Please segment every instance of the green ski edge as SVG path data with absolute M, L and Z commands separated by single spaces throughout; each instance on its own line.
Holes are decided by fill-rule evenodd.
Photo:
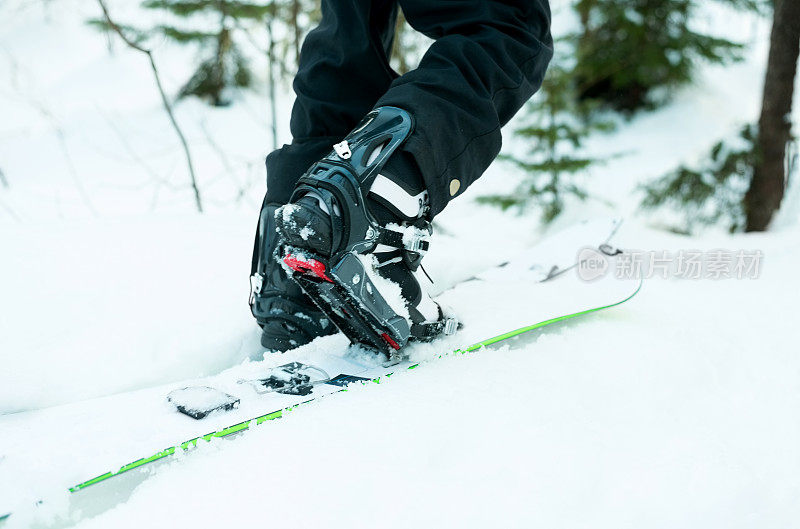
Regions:
M 73 493 L 81 490 L 152 462 L 157 461 L 172 455 L 179 449 L 186 451 L 197 446 L 199 441 L 211 442 L 215 438 L 222 438 L 248 430 L 253 426 L 260 425 L 265 422 L 281 418 L 290 411 L 316 399 L 312 398 L 289 407 L 277 410 L 183 442 L 152 455 L 127 464 L 115 472 L 108 472 L 74 486 L 68 490 Z M 555 323 L 607 309 L 623 304 L 635 296 L 642 287 L 641 281 L 635 291 L 623 300 L 607 305 L 557 317 L 540 322 L 505 333 L 474 344 L 462 349 L 457 349 L 449 353 L 442 354 L 438 358 L 449 355 L 468 353 Z M 422 364 L 418 363 L 409 366 L 404 370 L 414 370 Z M 381 376 L 368 382 L 361 383 L 381 383 Z M 387 373 L 384 378 L 391 377 L 395 373 Z M 338 392 L 347 391 L 345 387 Z

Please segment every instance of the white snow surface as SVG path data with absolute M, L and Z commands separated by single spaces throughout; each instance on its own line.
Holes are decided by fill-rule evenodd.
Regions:
M 0 375 L 0 413 L 9 413 L 73 401 L 220 371 L 259 352 L 259 344 L 247 311 L 249 262 L 247 256 L 252 249 L 252 218 L 223 217 L 165 218 L 157 215 L 129 220 L 88 221 L 0 226 L 0 233 L 5 249 L 0 277 L 3 309 L 0 315 L 0 350 L 7 361 Z
M 586 184 L 597 200 L 572 204 L 548 231 L 540 228 L 535 210 L 517 218 L 473 203 L 477 195 L 511 189 L 520 176 L 499 162 L 436 220 L 436 232 L 425 265 L 439 291 L 521 253 L 544 236 L 591 216 L 627 215 L 618 239 L 634 249 L 762 250 L 764 259 L 758 280 L 648 280 L 639 295 L 626 305 L 475 354 L 437 360 L 412 373 L 314 403 L 238 438 L 212 443 L 155 469 L 127 500 L 94 518 L 73 520 L 78 528 L 257 526 L 344 527 L 753 528 L 800 528 L 800 367 L 797 293 L 800 289 L 800 188 L 793 182 L 774 229 L 766 234 L 678 236 L 653 229 L 653 218 L 636 213 L 635 185 L 704 154 L 717 140 L 758 115 L 769 25 L 757 18 L 711 10 L 708 22 L 751 44 L 745 62 L 729 68 L 703 68 L 698 85 L 680 91 L 670 106 L 623 123 L 617 133 L 590 141 L 592 154 L 626 153 L 592 170 Z M 89 435 L 104 428 L 90 415 L 71 425 L 70 437 L 85 431 L 80 448 L 97 450 L 98 468 L 76 469 L 68 460 L 69 448 L 45 421 L 63 405 L 214 374 L 232 366 L 246 370 L 264 356 L 246 304 L 252 237 L 263 191 L 263 158 L 271 145 L 264 94 L 241 96 L 231 108 L 211 110 L 191 100 L 176 108 L 192 145 L 208 213 L 195 214 L 178 143 L 165 120 L 144 59 L 116 44 L 110 57 L 104 37 L 83 25 L 84 18 L 98 15 L 93 2 L 11 0 L 0 5 L 0 168 L 10 184 L 0 191 L 0 423 L 46 434 L 31 443 L 31 469 L 4 466 L 4 432 L 0 426 L 0 512 L 10 499 L 16 512 L 6 525 L 26 528 L 33 517 L 46 520 L 67 510 L 67 486 L 105 471 L 107 450 Z M 172 94 L 185 78 L 192 51 L 157 45 L 156 55 Z M 524 313 L 529 306 L 547 304 L 532 291 L 526 302 L 484 310 Z M 108 2 L 126 20 L 143 16 L 127 2 Z M 556 34 L 568 29 L 562 2 L 553 2 Z M 291 96 L 281 94 L 280 134 L 286 135 Z

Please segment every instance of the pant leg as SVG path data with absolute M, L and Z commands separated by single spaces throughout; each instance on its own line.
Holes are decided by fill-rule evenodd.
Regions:
M 318 27 L 308 34 L 302 46 L 300 64 L 293 85 L 297 97 L 293 107 L 290 124 L 293 142 L 267 156 L 267 203 L 287 203 L 298 178 L 313 164 L 330 151 L 333 145 L 351 131 L 398 76 L 391 68 L 389 61 L 397 12 L 397 0 L 322 0 L 322 19 Z
M 461 193 L 483 173 L 501 150 L 501 129 L 539 88 L 553 52 L 550 31 L 550 10 L 547 0 L 398 0 L 410 25 L 435 40 L 424 56 L 418 68 L 394 80 L 375 106 L 393 105 L 407 110 L 415 117 L 416 127 L 404 147 L 415 159 L 420 168 L 431 198 L 432 215 L 441 212 L 450 200 Z

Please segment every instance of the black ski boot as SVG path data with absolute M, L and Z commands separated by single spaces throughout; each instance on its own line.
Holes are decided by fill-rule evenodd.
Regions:
M 336 329 L 332 322 L 320 311 L 295 282 L 289 279 L 284 269 L 277 261 L 276 250 L 278 239 L 275 224 L 275 212 L 278 206 L 265 203 L 262 208 L 255 240 L 251 272 L 251 287 L 250 304 L 252 313 L 262 329 L 261 344 L 268 349 L 282 352 L 308 343 L 317 337 L 335 333 Z
M 417 168 L 410 155 L 397 150 L 412 131 L 413 121 L 406 111 L 392 107 L 382 107 L 369 113 L 354 131 L 334 147 L 334 151 L 311 167 L 299 181 L 289 204 L 277 209 L 276 220 L 282 246 L 279 251 L 283 264 L 309 296 L 354 343 L 361 343 L 386 353 L 390 358 L 410 340 L 427 341 L 456 330 L 458 321 L 445 315 L 439 305 L 430 298 L 422 284 L 430 281 L 418 274 L 421 260 L 427 250 L 432 229 L 428 216 L 428 197 Z

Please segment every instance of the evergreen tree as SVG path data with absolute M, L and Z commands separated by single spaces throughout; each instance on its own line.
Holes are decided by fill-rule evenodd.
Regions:
M 679 212 L 682 217 L 682 225 L 673 227 L 676 232 L 692 233 L 698 226 L 724 223 L 731 232 L 743 230 L 745 223 L 745 213 L 742 200 L 753 175 L 753 168 L 758 161 L 757 134 L 755 125 L 746 125 L 741 131 L 738 138 L 733 141 L 721 141 L 714 145 L 706 159 L 695 169 L 683 166 L 642 187 L 646 195 L 641 206 L 646 209 L 668 207 Z
M 767 228 L 775 212 L 780 206 L 791 169 L 796 162 L 787 148 L 794 139 L 791 132 L 791 111 L 797 63 L 800 52 L 800 4 L 795 0 L 778 0 L 775 4 L 769 57 L 765 79 L 761 113 L 758 124 L 744 127 L 737 142 L 718 142 L 698 170 L 683 166 L 644 188 L 646 195 L 642 205 L 645 209 L 670 206 L 684 214 L 684 230 L 690 231 L 696 225 L 726 222 L 731 231 L 762 231 Z
M 690 82 L 699 61 L 703 60 L 713 63 L 724 63 L 738 59 L 742 45 L 725 39 L 701 33 L 693 28 L 691 22 L 700 5 L 699 0 L 578 0 L 574 5 L 581 22 L 581 32 L 574 36 L 577 43 L 575 73 L 579 98 L 586 100 L 595 100 L 616 110 L 628 113 L 641 109 L 656 107 L 665 101 L 670 89 Z M 763 0 L 717 0 L 735 7 L 756 9 Z
M 252 82 L 252 74 L 247 60 L 235 42 L 234 35 L 241 21 L 263 21 L 274 13 L 274 7 L 272 3 L 225 0 L 146 0 L 142 6 L 146 8 L 167 11 L 176 17 L 185 20 L 185 24 L 165 25 L 159 26 L 155 30 L 174 42 L 182 44 L 196 44 L 204 57 L 193 74 L 180 90 L 179 97 L 196 96 L 208 101 L 215 106 L 224 106 L 230 103 L 227 92 L 231 88 L 249 87 Z
M 565 197 L 572 196 L 585 200 L 588 194 L 576 183 L 576 177 L 600 159 L 583 156 L 579 153 L 583 142 L 593 132 L 612 129 L 612 123 L 592 117 L 587 111 L 587 105 L 577 101 L 570 71 L 555 62 L 549 69 L 541 90 L 528 105 L 526 116 L 527 124 L 514 132 L 517 136 L 530 142 L 529 154 L 522 158 L 503 154 L 500 158 L 515 165 L 527 173 L 524 180 L 513 193 L 478 197 L 479 202 L 496 205 L 504 209 L 534 205 L 541 208 L 543 221 L 547 223 L 556 218 L 563 210 Z
M 755 166 L 751 185 L 745 197 L 745 204 L 747 212 L 747 231 L 762 231 L 767 229 L 775 211 L 780 207 L 788 178 L 785 170 L 786 146 L 791 139 L 791 115 L 795 81 L 800 50 L 800 0 L 778 0 L 775 5 L 770 41 L 770 48 L 764 86 L 761 114 L 759 120 L 758 162 Z

